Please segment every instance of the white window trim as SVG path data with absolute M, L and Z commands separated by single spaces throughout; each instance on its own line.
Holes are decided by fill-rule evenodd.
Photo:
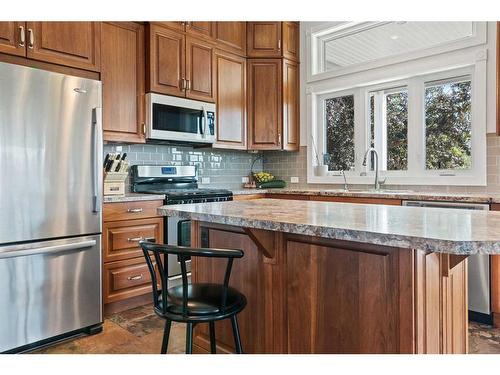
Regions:
M 339 79 L 323 81 L 308 85 L 306 92 L 307 130 L 307 183 L 343 184 L 343 178 L 339 172 L 330 172 L 325 176 L 314 176 L 315 158 L 311 140 L 313 136 L 321 154 L 325 150 L 323 137 L 318 136 L 323 133 L 322 116 L 320 105 L 323 98 L 348 94 L 355 95 L 355 170 L 346 172 L 349 184 L 373 184 L 374 173 L 362 166 L 362 158 L 369 143 L 369 128 L 366 124 L 369 114 L 369 92 L 384 88 L 407 86 L 409 97 L 413 97 L 413 105 L 409 105 L 408 118 L 408 139 L 417 139 L 408 145 L 408 171 L 383 171 L 379 175 L 388 177 L 387 184 L 396 185 L 446 185 L 469 186 L 486 186 L 486 49 L 467 53 L 461 54 L 459 58 L 454 59 L 447 56 L 420 61 L 404 64 L 408 77 L 396 80 L 380 79 L 380 74 L 357 74 L 355 79 Z M 470 74 L 472 81 L 472 147 L 473 157 L 471 170 L 453 170 L 453 176 L 446 176 L 446 171 L 435 171 L 425 170 L 424 135 L 425 129 L 423 108 L 424 82 L 453 77 Z M 393 78 L 394 71 L 399 72 L 397 68 L 389 67 L 386 71 L 386 76 Z M 356 105 L 360 100 L 365 102 L 364 106 Z M 366 176 L 360 176 L 360 172 L 366 172 Z M 419 128 L 413 124 L 422 124 Z
M 454 41 L 442 43 L 435 46 L 412 52 L 400 54 L 377 60 L 345 67 L 332 71 L 322 72 L 323 58 L 323 42 L 322 38 L 326 35 L 336 32 L 340 35 L 349 32 L 361 31 L 367 28 L 388 23 L 384 21 L 379 21 L 375 22 L 352 22 L 332 23 L 323 24 L 316 27 L 312 27 L 306 31 L 306 53 L 307 75 L 307 82 L 313 82 L 381 67 L 422 58 L 439 54 L 476 46 L 487 43 L 487 22 L 473 22 L 473 33 L 471 36 L 459 39 Z

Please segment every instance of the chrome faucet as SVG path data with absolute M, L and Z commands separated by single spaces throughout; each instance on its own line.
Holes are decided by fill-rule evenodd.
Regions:
M 367 165 L 367 159 L 369 154 L 373 152 L 375 156 L 375 168 L 374 166 L 375 174 L 374 189 L 376 190 L 380 190 L 380 185 L 385 183 L 385 179 L 381 181 L 379 181 L 379 175 L 378 177 L 379 170 L 379 166 L 378 162 L 379 158 L 378 153 L 373 147 L 370 147 L 365 153 L 362 165 L 365 166 Z

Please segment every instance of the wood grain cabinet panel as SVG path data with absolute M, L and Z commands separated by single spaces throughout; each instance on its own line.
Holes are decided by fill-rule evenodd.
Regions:
M 123 220 L 128 220 L 141 219 L 155 217 L 160 217 L 157 213 L 157 208 L 163 205 L 163 201 L 159 200 L 155 201 L 140 201 L 128 202 L 106 203 L 103 206 L 103 218 L 104 222 Z
M 147 219 L 128 221 L 106 222 L 103 226 L 103 261 L 106 262 L 132 258 L 135 257 L 141 257 L 143 253 L 138 243 L 142 239 L 149 239 L 161 244 L 163 240 L 163 218 L 153 218 Z
M 172 29 L 183 32 L 186 30 L 186 22 L 184 21 L 162 21 L 160 22 L 153 22 L 156 24 L 171 28 Z
M 217 90 L 216 100 L 217 106 L 217 141 L 214 147 L 237 149 L 247 149 L 246 136 L 247 129 L 246 124 L 247 113 L 246 94 L 246 58 L 220 51 L 216 53 L 216 72 L 217 80 L 216 84 Z
M 23 37 L 26 38 L 26 23 L 24 22 L 0 22 L 0 52 L 18 56 L 26 56 L 26 40 L 25 38 L 23 43 Z
M 247 61 L 248 73 L 248 105 L 249 149 L 258 150 L 276 150 L 281 149 L 282 129 L 282 63 L 281 59 L 250 59 Z
M 187 36 L 186 41 L 186 76 L 187 84 L 186 97 L 191 99 L 215 102 L 215 87 L 216 83 L 215 70 L 215 48 L 213 44 Z
M 300 97 L 299 92 L 300 88 L 299 75 L 299 65 L 294 61 L 283 59 L 283 149 L 290 151 L 298 151 L 300 147 L 299 135 L 300 131 L 299 126 L 299 103 Z
M 136 23 L 128 22 L 109 23 L 105 21 L 102 25 L 101 48 L 101 79 L 103 83 L 102 91 L 103 99 L 103 130 L 104 140 L 140 143 L 146 142 L 143 132 L 145 111 L 145 90 L 144 85 L 145 81 L 144 26 Z
M 103 300 L 105 304 L 122 301 L 134 297 L 150 293 L 152 289 L 151 282 L 151 276 L 144 258 L 134 258 L 134 259 L 105 263 L 103 267 Z
M 247 53 L 248 57 L 281 57 L 281 43 L 282 35 L 281 22 L 247 22 Z
M 299 24 L 298 22 L 282 22 L 282 35 L 283 39 L 282 46 L 282 55 L 286 58 L 298 62 L 300 58 L 299 41 L 300 41 Z
M 185 96 L 185 92 L 183 86 L 183 79 L 185 76 L 185 35 L 174 31 L 156 24 L 148 24 L 147 60 L 146 80 L 148 91 L 177 96 Z
M 100 46 L 101 24 L 98 22 L 27 22 L 27 57 L 37 60 L 94 71 L 100 71 Z
M 246 22 L 224 22 L 216 22 L 215 39 L 217 43 L 217 47 L 221 49 L 227 50 L 227 51 L 245 56 L 246 54 L 246 46 L 247 42 L 246 33 Z
M 213 39 L 215 36 L 215 26 L 216 28 L 215 22 L 205 21 L 188 21 L 185 28 L 186 34 L 190 35 L 209 39 Z

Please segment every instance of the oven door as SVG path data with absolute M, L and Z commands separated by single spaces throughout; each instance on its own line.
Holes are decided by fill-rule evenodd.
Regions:
M 167 244 L 177 246 L 185 246 L 189 247 L 191 242 L 190 240 L 191 232 L 191 220 L 182 219 L 175 217 L 167 217 Z M 170 280 L 180 279 L 181 271 L 180 263 L 175 255 L 168 255 L 168 276 Z M 186 261 L 188 273 L 191 272 L 191 261 Z
M 215 105 L 212 103 L 206 103 L 188 99 L 155 94 L 150 93 L 147 97 L 148 118 L 147 121 L 147 138 L 171 141 L 206 143 L 211 143 L 215 142 Z

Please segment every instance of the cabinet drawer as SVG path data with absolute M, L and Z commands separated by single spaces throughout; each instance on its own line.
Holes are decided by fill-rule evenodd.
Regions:
M 116 302 L 151 292 L 151 276 L 144 258 L 142 257 L 123 261 L 111 262 L 103 265 L 103 295 L 104 303 Z
M 131 202 L 109 203 L 104 203 L 103 214 L 103 222 L 112 221 L 134 219 L 140 219 L 145 218 L 158 217 L 156 210 L 159 207 L 163 205 L 163 201 L 159 200 L 154 201 L 141 201 Z
M 152 239 L 159 244 L 163 242 L 163 218 L 153 218 L 151 219 L 146 219 L 112 222 L 105 222 L 103 226 L 103 261 L 106 262 L 133 258 L 142 256 L 142 250 L 138 244 L 139 240 L 145 238 Z

